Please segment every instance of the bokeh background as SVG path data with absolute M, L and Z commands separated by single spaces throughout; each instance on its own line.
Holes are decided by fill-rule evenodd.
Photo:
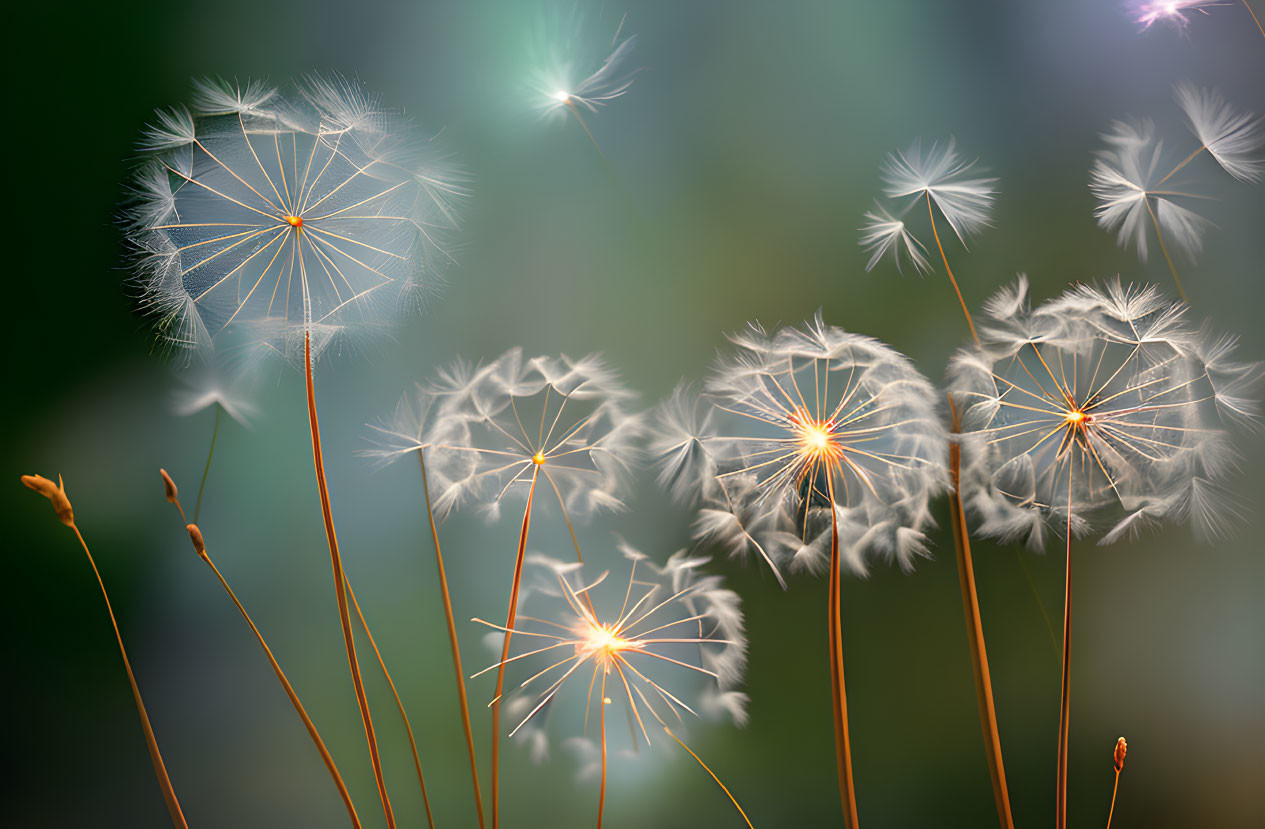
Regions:
M 194 493 L 211 434 L 212 413 L 177 419 L 169 407 L 178 372 L 159 356 L 125 289 L 116 212 L 139 132 L 156 108 L 187 100 L 191 76 L 286 79 L 318 69 L 352 74 L 442 138 L 472 179 L 458 264 L 430 310 L 370 353 L 330 357 L 319 366 L 318 387 L 333 501 L 349 572 L 400 685 L 420 740 L 438 826 L 474 826 L 445 635 L 416 468 L 406 463 L 375 473 L 361 456 L 369 422 L 390 411 L 403 389 L 458 356 L 479 360 L 518 344 L 530 352 L 604 353 L 652 406 L 683 377 L 699 378 L 729 332 L 751 320 L 797 323 L 822 308 L 828 322 L 887 340 L 937 380 L 965 331 L 944 274 L 903 278 L 886 265 L 867 275 L 855 230 L 875 193 L 882 156 L 914 139 L 951 136 L 1002 180 L 995 227 L 953 258 L 968 302 L 976 306 L 1020 270 L 1030 274 L 1037 299 L 1108 274 L 1170 285 L 1162 260 L 1144 266 L 1094 225 L 1086 177 L 1099 132 L 1120 115 L 1149 115 L 1185 147 L 1171 84 L 1186 79 L 1221 88 L 1238 106 L 1265 111 L 1265 42 L 1238 3 L 1213 8 L 1183 37 L 1168 29 L 1139 33 L 1116 0 L 924 2 L 658 2 L 592 5 L 594 41 L 609 39 L 625 10 L 643 71 L 628 95 L 588 120 L 614 171 L 610 175 L 574 122 L 537 123 L 524 97 L 525 45 L 539 2 L 150 1 L 121 4 L 23 4 L 9 11 L 9 265 L 5 267 L 4 546 L 4 762 L 0 819 L 7 826 L 161 827 L 168 824 L 97 587 L 73 538 L 16 476 L 61 473 L 109 588 L 167 764 L 192 826 L 340 826 L 347 820 L 332 784 L 254 642 L 161 497 L 160 465 Z M 1265 582 L 1262 438 L 1242 440 L 1241 529 L 1231 541 L 1200 547 L 1183 527 L 1108 548 L 1077 544 L 1071 767 L 1071 825 L 1104 823 L 1117 735 L 1130 742 L 1115 826 L 1265 826 Z M 883 569 L 844 584 L 846 665 L 860 813 L 866 826 L 995 826 L 950 537 L 938 532 L 935 557 L 911 575 Z M 380 820 L 339 634 L 304 420 L 301 375 L 279 370 L 264 387 L 253 427 L 223 426 L 200 522 L 219 563 L 255 616 L 336 755 L 368 826 Z M 762 828 L 838 825 L 820 580 L 795 577 L 786 593 L 759 567 L 714 562 L 744 598 L 751 638 L 749 727 L 694 727 L 690 737 Z M 1052 821 L 1060 661 L 1033 589 L 1058 629 L 1063 559 L 976 542 L 975 561 L 1014 810 L 1020 826 Z M 1242 336 L 1243 355 L 1265 359 L 1265 189 L 1232 182 L 1202 159 L 1197 171 L 1215 197 L 1205 255 L 1182 271 L 1197 313 Z M 608 826 L 739 826 L 728 802 L 686 754 L 664 750 L 612 767 Z M 459 618 L 503 613 L 515 528 L 460 514 L 441 526 Z M 597 796 L 563 751 L 541 766 L 514 749 L 506 756 L 505 827 L 588 826 Z M 662 559 L 687 543 L 690 517 L 644 475 L 626 513 L 589 522 L 580 539 L 595 560 L 613 562 L 612 531 Z M 400 825 L 423 821 L 409 758 L 383 684 L 367 669 Z M 485 763 L 489 676 L 470 684 Z M 545 520 L 533 527 L 533 549 L 565 551 L 562 529 Z M 472 672 L 492 660 L 466 624 L 463 655 Z

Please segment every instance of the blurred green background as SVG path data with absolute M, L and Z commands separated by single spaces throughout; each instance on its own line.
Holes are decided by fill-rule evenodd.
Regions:
M 64 474 L 78 519 L 103 571 L 165 759 L 191 825 L 339 827 L 347 821 L 333 786 L 253 640 L 164 503 L 157 467 L 166 466 L 192 498 L 210 437 L 212 415 L 171 416 L 175 372 L 157 356 L 126 292 L 115 212 L 140 130 L 156 108 L 187 100 L 191 76 L 286 79 L 317 69 L 352 74 L 444 139 L 472 180 L 459 258 L 440 300 L 372 354 L 327 358 L 317 378 L 333 501 L 348 569 L 405 698 L 420 741 L 438 826 L 474 825 L 442 614 L 415 466 L 373 472 L 361 457 L 369 421 L 390 412 L 403 388 L 459 355 L 478 360 L 519 344 L 529 352 L 604 353 L 652 406 L 683 377 L 699 378 L 729 332 L 751 320 L 797 323 L 823 307 L 826 321 L 888 341 L 937 379 L 965 331 L 944 274 L 901 278 L 888 264 L 867 275 L 855 231 L 877 190 L 880 159 L 914 139 L 951 136 L 1002 180 L 995 227 L 953 258 L 967 301 L 976 306 L 1018 271 L 1030 273 L 1038 300 L 1073 282 L 1117 274 L 1170 286 L 1162 261 L 1143 266 L 1094 225 L 1086 176 L 1099 131 L 1124 114 L 1149 115 L 1186 147 L 1170 86 L 1185 79 L 1219 87 L 1236 105 L 1265 111 L 1265 42 L 1236 3 L 1195 20 L 1188 37 L 1157 29 L 1140 35 L 1115 0 L 924 2 L 654 2 L 593 7 L 595 40 L 609 39 L 625 9 L 643 72 L 628 95 L 588 120 L 618 179 L 613 181 L 574 122 L 536 123 L 524 98 L 522 54 L 537 2 L 221 2 L 22 5 L 8 13 L 11 148 L 5 173 L 11 208 L 5 332 L 4 528 L 5 767 L 0 819 L 6 826 L 160 827 L 168 824 L 97 587 L 73 538 L 17 474 Z M 1071 826 L 1105 823 L 1116 736 L 1130 744 L 1114 826 L 1265 826 L 1265 583 L 1262 439 L 1242 440 L 1241 529 L 1231 541 L 1201 548 L 1183 527 L 1108 548 L 1077 545 L 1071 764 Z M 860 812 L 865 826 L 995 826 L 950 538 L 940 531 L 934 560 L 844 583 L 846 666 Z M 367 826 L 380 821 L 339 634 L 304 419 L 301 375 L 282 371 L 268 381 L 254 428 L 223 426 L 200 522 L 216 559 L 265 633 L 340 763 Z M 751 636 L 749 727 L 695 727 L 692 744 L 737 795 L 758 827 L 839 826 L 825 654 L 823 581 L 800 576 L 784 594 L 760 567 L 715 562 L 744 598 Z M 1021 827 L 1052 821 L 1060 662 L 1020 565 L 1021 555 L 1057 629 L 1063 558 L 976 543 L 975 561 L 1014 810 Z M 1196 311 L 1241 336 L 1244 357 L 1264 358 L 1265 193 L 1203 165 L 1214 228 L 1200 263 L 1182 269 Z M 666 750 L 612 767 L 608 826 L 739 826 L 738 816 L 688 755 Z M 459 618 L 503 613 L 516 528 L 461 514 L 441 526 Z M 506 828 L 590 825 L 596 809 L 595 785 L 577 782 L 565 751 L 539 767 L 511 749 L 503 798 Z M 581 540 L 594 559 L 613 562 L 612 529 L 661 560 L 687 542 L 690 517 L 645 477 L 624 514 L 589 522 Z M 407 751 L 381 679 L 366 669 L 401 826 L 423 821 Z M 488 676 L 470 683 L 480 749 L 486 764 Z M 565 551 L 563 530 L 546 520 L 533 527 L 533 549 Z M 467 623 L 463 647 L 468 673 L 492 661 Z

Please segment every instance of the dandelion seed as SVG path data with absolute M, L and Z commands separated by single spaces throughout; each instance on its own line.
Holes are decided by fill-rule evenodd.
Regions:
M 1200 142 L 1200 149 L 1206 150 L 1226 172 L 1238 180 L 1249 183 L 1260 182 L 1265 173 L 1265 161 L 1254 156 L 1265 141 L 1265 132 L 1262 128 L 1262 119 L 1249 113 L 1234 110 L 1216 90 L 1200 88 L 1188 83 L 1175 86 L 1175 99 L 1186 116 L 1190 127 Z
M 1144 31 L 1159 23 L 1168 25 L 1182 33 L 1186 32 L 1192 15 L 1196 13 L 1208 16 L 1210 8 L 1234 4 L 1225 0 L 1130 0 L 1128 5 L 1131 15 Z M 1264 38 L 1265 28 L 1247 0 L 1240 0 Z
M 885 197 L 904 202 L 895 217 L 880 203 L 876 212 L 866 212 L 860 244 L 872 254 L 865 269 L 870 270 L 890 251 L 899 269 L 899 258 L 902 247 L 919 272 L 930 272 L 930 266 L 924 255 L 927 249 L 907 228 L 903 216 L 921 200 L 925 200 L 930 227 L 939 253 L 973 337 L 977 336 L 969 310 L 948 261 L 936 226 L 934 204 L 965 248 L 967 238 L 991 225 L 989 214 L 996 196 L 996 178 L 968 176 L 976 162 L 964 160 L 957 152 L 952 138 L 943 144 L 937 142 L 924 154 L 921 141 L 916 140 L 907 151 L 889 154 L 881 168 Z
M 480 673 L 511 667 L 524 678 L 512 691 L 520 715 L 509 733 L 539 747 L 544 739 L 545 720 L 561 715 L 572 717 L 568 727 L 587 735 L 571 739 L 581 754 L 600 757 L 599 827 L 604 807 L 608 750 L 608 720 L 622 708 L 633 744 L 652 746 L 661 729 L 703 764 L 672 730 L 688 716 L 722 712 L 739 724 L 745 722 L 745 695 L 735 690 L 745 664 L 746 643 L 738 595 L 722 587 L 719 577 L 704 575 L 699 568 L 708 560 L 677 553 L 661 568 L 627 545 L 620 545 L 629 572 L 625 583 L 607 582 L 607 572 L 587 580 L 582 566 L 535 555 L 528 561 L 530 589 L 524 591 L 524 611 L 515 626 L 483 625 L 514 636 L 521 649 Z M 596 741 L 587 736 L 591 720 L 596 720 L 600 733 Z M 743 811 L 725 788 L 735 807 Z
M 1042 545 L 1047 522 L 1062 526 L 1066 540 L 1062 707 L 1059 744 L 1058 825 L 1065 822 L 1072 535 L 1089 533 L 1096 519 L 1110 520 L 1102 544 L 1164 521 L 1190 521 L 1199 536 L 1215 536 L 1225 529 L 1215 492 L 1233 464 L 1226 420 L 1251 417 L 1244 394 L 1260 367 L 1235 361 L 1184 322 L 1185 306 L 1165 300 L 1152 288 L 1137 288 L 1114 281 L 1101 288 L 1080 286 L 1032 311 L 1027 302 L 1027 281 L 1021 277 L 1016 286 L 1003 292 L 987 307 L 992 321 L 983 345 L 958 352 L 950 366 L 950 392 L 964 412 L 962 438 L 968 463 L 963 471 L 967 508 L 978 519 L 980 532 L 1005 541 L 1025 537 L 1034 548 Z M 1206 359 L 1214 354 L 1222 357 L 1220 365 Z
M 894 560 L 907 570 L 926 549 L 925 529 L 932 524 L 929 499 L 948 485 L 945 459 L 947 436 L 935 412 L 935 391 L 906 358 L 879 342 L 825 324 L 820 315 L 800 328 L 785 328 L 770 337 L 758 325 L 732 337 L 738 353 L 719 362 L 704 388 L 710 408 L 702 415 L 683 387 L 662 407 L 651 447 L 661 469 L 660 480 L 683 494 L 693 485 L 694 498 L 701 508 L 695 532 L 701 541 L 720 543 L 733 554 L 757 553 L 767 562 L 781 582 L 780 565 L 829 573 L 828 627 L 840 794 L 849 825 L 856 825 L 844 689 L 839 592 L 843 562 L 856 573 L 864 573 L 869 555 Z

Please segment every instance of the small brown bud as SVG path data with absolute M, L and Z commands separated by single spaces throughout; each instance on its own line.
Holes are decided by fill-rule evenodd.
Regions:
M 200 557 L 205 558 L 206 556 L 204 540 L 201 532 L 197 525 L 191 523 L 186 526 L 187 533 L 188 532 L 195 550 Z
M 178 499 L 178 490 L 175 483 L 165 469 L 160 468 L 160 473 L 164 482 L 166 500 L 171 503 L 176 503 Z
M 1127 750 L 1127 744 L 1124 737 L 1120 737 L 1117 742 L 1113 756 L 1115 769 L 1117 773 L 1122 770 Z
M 64 486 L 60 474 L 58 483 L 54 485 L 50 480 L 38 475 L 23 475 L 20 480 L 24 485 L 49 499 L 60 521 L 69 528 L 74 526 L 73 510 L 64 490 Z

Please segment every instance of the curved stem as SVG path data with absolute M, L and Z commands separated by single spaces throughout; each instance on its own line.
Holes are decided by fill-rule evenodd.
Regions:
M 500 709 L 503 692 L 505 666 L 508 659 L 510 642 L 515 621 L 526 543 L 529 531 L 534 493 L 540 466 L 535 464 L 530 485 L 517 548 L 510 600 L 505 628 L 501 658 L 497 672 L 497 678 L 492 706 L 492 774 L 491 779 L 493 828 L 499 827 L 499 731 Z
M 1115 769 L 1115 780 L 1113 786 L 1113 790 L 1107 825 L 1107 829 L 1110 829 L 1112 818 L 1114 814 L 1114 807 L 1116 799 L 1120 774 L 1121 769 Z
M 1060 720 L 1058 744 L 1058 761 L 1056 792 L 1056 829 L 1065 829 L 1067 824 L 1066 806 L 1067 796 L 1067 777 L 1070 701 L 1070 649 L 1072 582 L 1071 565 L 1071 477 L 1069 473 L 1069 482 L 1068 515 L 1066 529 L 1067 540 L 1066 555 L 1061 695 Z
M 752 823 L 742 808 L 729 790 L 712 771 L 701 759 L 698 755 L 685 744 L 665 725 L 665 731 L 704 768 L 712 778 L 720 787 L 728 797 L 745 821 L 749 829 L 753 829 Z
M 375 733 L 356 654 L 345 588 L 345 580 L 325 475 L 315 399 L 311 353 L 310 332 L 305 331 L 304 355 L 307 405 L 314 463 L 325 531 L 329 548 L 342 633 L 358 706 L 363 724 L 378 792 L 389 829 L 395 829 L 395 820 L 385 785 Z
M 606 720 L 605 712 L 607 705 L 607 700 L 605 692 L 607 674 L 608 670 L 604 668 L 602 674 L 600 709 L 601 755 L 601 763 L 599 804 L 596 828 L 601 829 L 602 825 L 606 792 L 607 761 Z
M 1264 39 L 1265 37 L 1265 28 L 1248 3 L 1247 0 L 1242 0 L 1243 4 L 1248 11 L 1261 34 Z
M 413 758 L 429 827 L 434 829 L 434 823 L 423 775 L 418 749 L 408 717 L 397 689 L 378 647 L 368 627 L 367 622 L 350 583 L 344 575 L 347 592 L 355 609 L 363 630 L 375 654 L 381 670 L 396 701 L 398 710 L 405 727 Z
M 356 829 L 360 829 L 361 824 L 348 791 L 332 757 L 292 686 L 259 630 L 221 572 L 204 549 L 198 550 L 199 556 L 211 569 L 249 627 L 266 655 L 275 674 L 282 685 L 296 713 L 300 716 L 311 739 L 318 751 L 338 790 L 353 825 Z
M 141 722 L 147 746 L 159 785 L 173 825 L 182 829 L 189 829 L 170 780 L 132 670 L 104 583 L 84 538 L 76 524 L 68 524 L 77 537 L 98 581 L 115 634 Z
M 950 497 L 950 512 L 963 604 L 977 697 L 978 710 L 983 734 L 987 761 L 1000 825 L 1005 829 L 1013 829 L 1014 825 L 1011 810 L 992 690 L 990 673 L 973 569 L 973 564 L 960 491 L 961 446 L 955 439 L 950 444 L 949 450 L 952 491 Z M 949 400 L 952 414 L 952 430 L 956 435 L 960 425 L 957 409 L 950 396 Z
M 1186 294 L 1168 251 L 1155 213 L 1150 205 L 1149 199 L 1144 199 L 1149 214 L 1152 219 L 1153 223 L 1161 250 L 1175 281 L 1179 295 L 1183 302 L 1188 302 Z
M 980 343 L 974 324 L 957 282 L 951 269 L 941 243 L 935 223 L 930 192 L 926 192 L 926 199 L 931 226 L 937 247 L 941 255 L 944 266 L 958 299 L 967 322 L 969 330 L 976 345 Z
M 469 757 L 471 774 L 479 827 L 484 828 L 484 814 L 467 698 L 458 640 L 447 579 L 430 498 L 427 474 L 422 449 L 418 454 L 422 474 L 424 495 L 429 523 L 434 544 L 442 598 L 456 678 L 457 691 L 463 728 Z
M 197 524 L 204 491 L 216 443 L 223 408 L 216 402 L 215 407 L 215 416 L 212 437 L 197 495 L 192 523 Z
M 846 829 L 857 829 L 859 822 L 855 795 L 848 723 L 842 644 L 841 615 L 841 572 L 837 516 L 832 474 L 827 473 L 826 477 L 832 516 L 832 529 L 829 579 L 828 620 L 831 669 L 838 783 Z

